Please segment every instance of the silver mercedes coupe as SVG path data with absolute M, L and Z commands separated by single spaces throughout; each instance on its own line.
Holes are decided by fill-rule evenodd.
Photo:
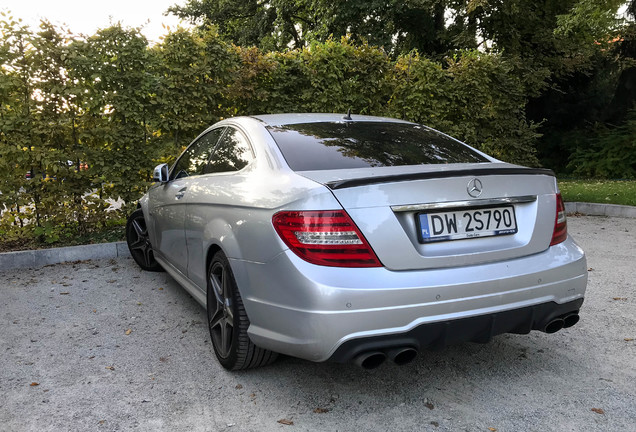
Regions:
M 196 138 L 171 167 L 163 163 L 154 169 L 155 183 L 141 199 L 126 228 L 128 244 L 133 258 L 144 270 L 165 270 L 205 308 L 214 352 L 222 366 L 233 371 L 269 364 L 280 353 L 313 361 L 354 362 L 365 368 L 375 368 L 388 359 L 400 365 L 410 362 L 423 350 L 466 341 L 485 342 L 502 333 L 524 334 L 537 329 L 551 334 L 578 322 L 587 282 L 586 255 L 567 233 L 565 209 L 553 172 L 503 163 L 455 139 L 423 125 L 388 118 L 335 114 L 283 114 L 230 118 L 213 125 Z

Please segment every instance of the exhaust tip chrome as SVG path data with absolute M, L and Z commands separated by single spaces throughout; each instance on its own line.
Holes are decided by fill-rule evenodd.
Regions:
M 564 320 L 560 318 L 558 318 L 551 321 L 546 325 L 542 331 L 549 334 L 554 333 L 564 328 Z
M 563 318 L 564 324 L 563 323 L 563 328 L 568 328 L 573 326 L 579 322 L 580 318 L 578 314 L 574 313 L 566 316 Z
M 363 368 L 368 370 L 378 368 L 386 359 L 386 354 L 379 351 L 373 351 L 369 352 L 366 352 L 359 355 L 354 358 L 354 363 L 359 366 Z
M 398 348 L 390 350 L 387 353 L 390 360 L 394 362 L 397 365 L 401 366 L 409 363 L 413 361 L 416 357 L 418 353 L 414 348 L 408 347 L 401 347 L 403 348 Z

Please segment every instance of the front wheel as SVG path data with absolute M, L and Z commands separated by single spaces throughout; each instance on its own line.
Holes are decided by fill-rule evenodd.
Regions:
M 135 261 L 143 270 L 150 271 L 163 271 L 161 265 L 155 260 L 152 247 L 149 238 L 147 226 L 143 214 L 142 209 L 137 209 L 128 217 L 126 228 L 126 239 L 131 255 Z
M 207 317 L 212 344 L 217 358 L 223 367 L 229 370 L 247 369 L 266 365 L 274 361 L 277 357 L 277 353 L 255 346 L 251 341 L 247 333 L 249 321 L 228 260 L 222 251 L 215 253 L 207 269 Z

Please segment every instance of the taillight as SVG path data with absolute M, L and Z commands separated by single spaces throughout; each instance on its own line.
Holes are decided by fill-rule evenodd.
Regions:
M 302 259 L 317 265 L 343 267 L 378 267 L 382 266 L 372 249 L 351 218 L 344 210 L 332 210 L 328 211 L 282 211 L 273 216 L 273 225 L 280 237 L 291 250 Z
M 555 245 L 562 242 L 566 240 L 567 236 L 567 227 L 566 212 L 563 200 L 559 192 L 556 196 L 556 215 L 555 222 L 552 239 L 550 245 L 550 246 Z

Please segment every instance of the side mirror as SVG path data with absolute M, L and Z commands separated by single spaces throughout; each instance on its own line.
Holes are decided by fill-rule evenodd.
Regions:
M 164 183 L 168 181 L 169 175 L 168 164 L 163 163 L 159 165 L 154 168 L 153 179 L 153 181 L 157 182 Z

